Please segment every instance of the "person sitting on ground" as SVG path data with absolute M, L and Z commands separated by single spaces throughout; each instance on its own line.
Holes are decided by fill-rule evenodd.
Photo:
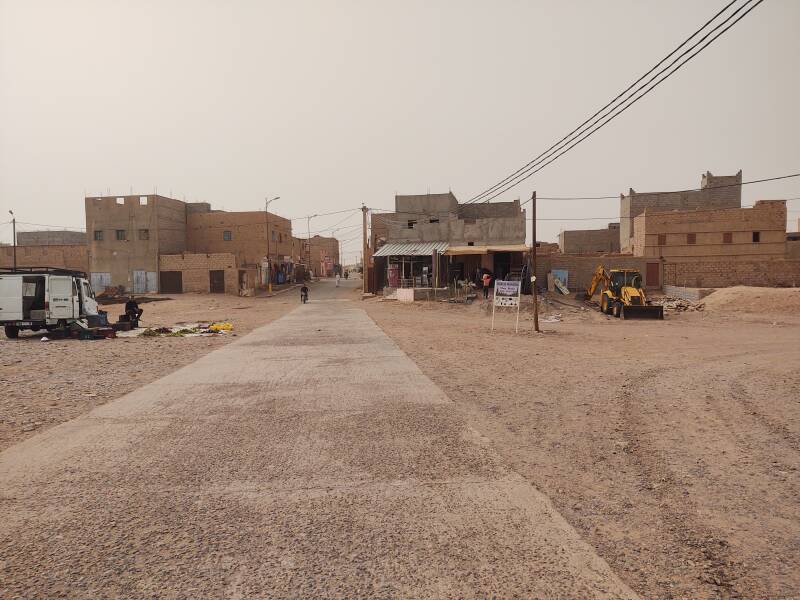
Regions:
M 143 313 L 143 309 L 140 308 L 133 295 L 131 295 L 125 305 L 125 313 L 131 321 L 138 321 Z

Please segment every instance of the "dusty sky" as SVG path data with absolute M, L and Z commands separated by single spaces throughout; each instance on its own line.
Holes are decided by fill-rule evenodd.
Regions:
M 0 1 L 0 223 L 12 207 L 20 221 L 81 228 L 84 194 L 162 193 L 231 210 L 261 210 L 265 195 L 281 195 L 273 210 L 288 218 L 361 206 L 392 208 L 394 194 L 452 191 L 465 201 L 534 157 L 618 93 L 722 7 L 723 0 L 431 1 L 151 1 Z M 728 175 L 742 168 L 746 180 L 800 172 L 800 120 L 798 116 L 800 1 L 768 0 L 666 83 L 588 141 L 502 198 L 528 198 L 534 188 L 542 196 L 606 196 L 628 190 L 657 191 L 698 187 L 702 171 Z M 619 201 L 539 202 L 541 218 L 616 217 Z M 313 219 L 312 231 L 339 224 L 346 251 L 358 252 L 360 212 Z M 744 199 L 800 197 L 800 178 L 773 184 L 745 186 Z M 562 228 L 603 227 L 607 221 L 541 221 L 539 239 L 554 240 Z M 796 229 L 800 201 L 791 201 L 790 230 Z M 0 240 L 10 241 L 10 226 L 0 226 Z M 307 227 L 304 218 L 293 223 L 302 235 Z

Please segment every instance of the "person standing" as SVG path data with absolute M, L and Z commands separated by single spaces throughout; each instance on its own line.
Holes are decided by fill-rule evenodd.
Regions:
M 483 295 L 484 299 L 488 299 L 489 295 L 489 289 L 491 284 L 492 278 L 488 272 L 484 272 L 482 277 L 483 289 Z
M 339 272 L 337 272 L 335 277 L 336 283 L 336 287 L 339 287 L 340 280 L 340 276 Z

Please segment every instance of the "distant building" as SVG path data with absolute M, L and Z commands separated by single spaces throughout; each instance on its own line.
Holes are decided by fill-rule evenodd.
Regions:
M 716 176 L 708 172 L 702 175 L 700 189 L 688 191 L 639 193 L 630 188 L 628 195 L 620 195 L 620 250 L 625 253 L 632 252 L 635 229 L 634 219 L 646 210 L 650 213 L 677 210 L 741 208 L 741 198 L 742 170 L 735 175 L 729 176 Z
M 340 265 L 339 246 L 338 238 L 315 235 L 310 240 L 310 267 L 315 274 L 319 276 L 333 276 L 336 265 Z
M 66 230 L 49 230 L 47 231 L 18 231 L 16 235 L 18 246 L 57 246 L 80 245 L 85 245 L 87 240 L 85 232 Z
M 620 253 L 620 223 L 610 223 L 605 229 L 576 230 L 565 230 L 560 233 L 558 246 L 562 253 L 567 254 L 610 253 Z

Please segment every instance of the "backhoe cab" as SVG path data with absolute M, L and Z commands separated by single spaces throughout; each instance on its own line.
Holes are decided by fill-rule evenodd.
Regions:
M 600 309 L 602 313 L 625 319 L 638 318 L 663 319 L 663 307 L 659 305 L 652 305 L 647 299 L 642 283 L 642 276 L 638 270 L 630 269 L 612 269 L 608 273 L 603 266 L 599 265 L 595 272 L 591 283 L 585 295 L 585 300 L 591 300 L 598 287 L 602 284 L 600 303 Z

